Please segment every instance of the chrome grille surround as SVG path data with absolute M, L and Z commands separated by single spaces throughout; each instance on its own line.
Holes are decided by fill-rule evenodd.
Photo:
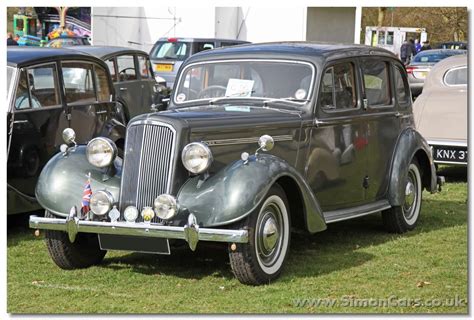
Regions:
M 158 195 L 171 192 L 171 178 L 174 167 L 176 154 L 176 131 L 173 126 L 162 122 L 150 120 L 143 121 L 135 122 L 128 126 L 125 144 L 124 157 L 124 161 L 122 172 L 119 206 L 121 213 L 121 220 L 123 220 L 123 212 L 127 206 L 134 205 L 141 212 L 144 207 L 153 207 L 153 201 Z M 141 223 L 142 219 L 140 213 L 139 216 L 136 221 Z M 161 222 L 156 216 L 152 222 Z

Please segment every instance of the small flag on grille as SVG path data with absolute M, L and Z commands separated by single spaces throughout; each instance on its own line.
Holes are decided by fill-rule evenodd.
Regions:
M 88 177 L 88 178 L 83 191 L 82 204 L 81 210 L 82 216 L 82 217 L 86 217 L 90 210 L 90 201 L 92 193 L 91 187 L 90 176 L 91 176 L 89 172 Z

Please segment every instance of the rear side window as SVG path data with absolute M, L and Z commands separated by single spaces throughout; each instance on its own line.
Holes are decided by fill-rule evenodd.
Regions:
M 96 97 L 94 89 L 93 70 L 93 65 L 91 64 L 76 62 L 64 62 L 62 66 L 63 79 L 64 83 L 67 103 L 81 103 L 94 102 L 96 101 Z
M 203 51 L 207 50 L 214 49 L 214 42 L 195 42 L 193 45 L 193 54 Z
M 150 54 L 150 59 L 166 59 L 184 61 L 189 55 L 190 47 L 188 43 L 184 42 L 180 42 L 176 41 L 177 42 L 158 42 L 156 46 L 152 50 Z
M 117 64 L 119 81 L 127 81 L 136 80 L 137 76 L 135 68 L 134 56 L 132 55 L 123 55 L 117 57 Z
M 347 62 L 335 65 L 325 70 L 322 81 L 320 99 L 320 106 L 325 110 L 338 110 L 349 109 L 357 107 L 357 101 L 355 84 L 354 67 L 352 63 Z
M 408 85 L 406 77 L 403 76 L 403 72 L 401 68 L 397 66 L 396 65 L 394 74 L 395 80 L 395 84 L 396 96 L 399 104 L 408 104 L 410 95 L 409 90 L 409 85 Z
M 444 77 L 444 81 L 446 85 L 451 86 L 463 86 L 467 85 L 467 67 L 463 67 L 461 68 L 457 68 L 448 70 L 445 75 Z
M 388 64 L 384 61 L 370 59 L 363 61 L 362 66 L 363 75 L 365 92 L 369 107 L 370 106 L 383 106 L 390 105 L 391 103 L 390 83 L 389 79 Z
M 25 71 L 21 72 L 16 92 L 15 103 L 15 108 L 20 110 L 23 109 L 47 107 L 60 105 L 59 88 L 56 65 L 53 64 L 29 68 Z
M 138 55 L 137 58 L 138 58 L 138 62 L 140 74 L 142 79 L 147 79 L 151 77 L 150 72 L 151 67 L 148 58 L 144 56 Z

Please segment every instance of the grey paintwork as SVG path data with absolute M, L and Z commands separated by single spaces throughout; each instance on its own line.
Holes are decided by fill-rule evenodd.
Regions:
M 43 169 L 36 186 L 36 197 L 42 207 L 59 216 L 66 217 L 72 206 L 81 207 L 81 201 L 85 185 L 88 179 L 89 172 L 91 176 L 91 190 L 107 190 L 113 195 L 114 199 L 118 199 L 120 186 L 120 172 L 121 166 L 120 162 L 116 162 L 116 169 L 115 174 L 111 176 L 107 176 L 104 171 L 89 164 L 85 155 L 86 146 L 71 147 L 67 155 L 59 153 L 52 157 Z
M 386 50 L 366 46 L 318 45 L 303 43 L 279 43 L 234 47 L 214 50 L 191 57 L 186 63 L 227 59 L 283 59 L 309 62 L 316 66 L 315 85 L 309 103 L 302 104 L 298 111 L 284 103 L 277 103 L 264 108 L 261 101 L 247 101 L 236 99 L 222 104 L 210 105 L 207 101 L 184 103 L 178 106 L 173 103 L 173 96 L 169 111 L 138 116 L 129 123 L 158 121 L 172 125 L 176 131 L 177 139 L 170 193 L 177 196 L 182 210 L 173 224 L 185 224 L 184 217 L 188 212 L 194 213 L 203 226 L 228 225 L 243 218 L 262 201 L 264 195 L 273 182 L 284 176 L 291 180 L 282 181 L 292 205 L 299 201 L 303 204 L 301 208 L 293 208 L 292 214 L 301 217 L 301 227 L 310 232 L 323 230 L 325 225 L 322 215 L 326 212 L 337 210 L 349 211 L 353 208 L 370 207 L 372 212 L 386 208 L 387 199 L 393 205 L 399 205 L 403 194 L 402 185 L 404 175 L 413 156 L 417 157 L 423 171 L 432 174 L 425 177 L 424 186 L 433 193 L 436 189 L 436 176 L 429 149 L 421 136 L 414 131 L 410 99 L 404 106 L 393 96 L 391 105 L 383 108 L 363 108 L 361 86 L 357 87 L 357 108 L 337 113 L 324 113 L 318 108 L 317 99 L 323 70 L 333 62 L 350 59 L 357 65 L 359 57 L 384 59 L 391 65 L 401 65 L 399 60 Z M 186 144 L 195 141 L 203 141 L 209 144 L 215 160 L 209 170 L 209 178 L 202 175 L 190 177 L 180 161 L 180 152 Z M 282 138 L 268 154 L 259 154 L 258 160 L 243 164 L 239 157 L 243 151 L 251 154 L 256 150 L 258 137 L 264 134 Z M 354 153 L 348 152 L 344 159 L 337 153 L 349 148 L 351 144 L 360 148 Z M 371 174 L 377 182 L 364 187 L 364 176 Z M 73 189 L 73 177 L 69 185 L 65 180 L 64 189 Z M 59 201 L 48 201 L 53 206 Z M 70 164 L 70 170 L 74 170 L 75 164 Z M 358 83 L 361 76 L 357 70 Z M 344 135 L 350 141 L 344 142 Z M 44 180 L 53 179 L 54 175 Z M 379 209 L 375 204 L 382 204 Z
M 259 153 L 256 157 L 252 156 L 246 164 L 243 160 L 236 161 L 205 180 L 200 176 L 189 179 L 178 193 L 178 201 L 182 208 L 195 215 L 200 223 L 206 226 L 216 226 L 225 225 L 239 220 L 247 216 L 259 206 L 271 186 L 281 178 L 288 177 L 295 181 L 302 195 L 306 229 L 312 233 L 326 229 L 321 209 L 304 177 L 286 162 L 276 156 Z M 187 217 L 187 212 L 182 211 L 183 216 Z

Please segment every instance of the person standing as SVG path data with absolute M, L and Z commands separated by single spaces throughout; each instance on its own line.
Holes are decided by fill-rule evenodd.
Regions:
M 13 34 L 10 32 L 8 32 L 7 35 L 7 46 L 17 46 L 18 44 L 13 38 Z
M 430 50 L 433 48 L 430 45 L 430 44 L 429 40 L 426 40 L 423 44 L 420 50 L 421 51 Z
M 416 55 L 419 51 L 420 52 L 422 46 L 419 40 L 417 39 L 415 39 L 415 49 Z
M 402 45 L 400 49 L 400 58 L 402 62 L 406 65 L 410 63 L 411 58 L 414 53 L 414 45 L 409 41 L 405 40 Z

